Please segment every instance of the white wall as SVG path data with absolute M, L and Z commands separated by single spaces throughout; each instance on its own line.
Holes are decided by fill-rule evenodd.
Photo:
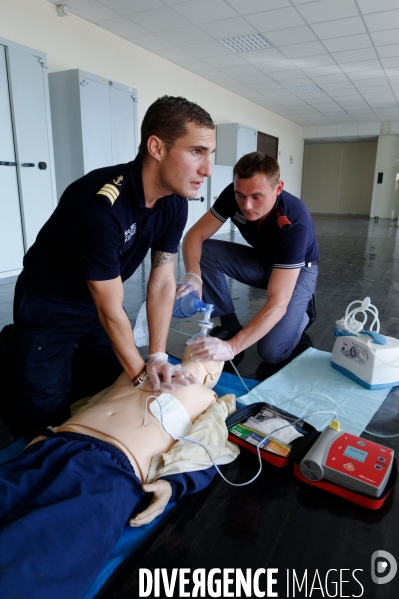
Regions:
M 204 107 L 217 123 L 230 122 L 239 122 L 279 138 L 279 160 L 286 189 L 296 195 L 300 195 L 303 157 L 302 127 L 291 122 L 223 88 L 153 54 L 97 26 L 71 14 L 62 18 L 57 16 L 55 6 L 44 0 L 0 0 L 0 36 L 47 53 L 49 72 L 79 68 L 138 89 L 139 124 L 149 105 L 158 97 L 164 95 L 182 95 Z M 294 163 L 288 163 L 291 155 Z
M 373 194 L 370 216 L 373 217 L 377 216 L 380 218 L 398 218 L 399 200 L 399 135 L 388 134 L 379 136 L 378 144 L 377 157 L 375 167 Z M 379 171 L 383 173 L 383 182 L 380 184 L 377 183 Z

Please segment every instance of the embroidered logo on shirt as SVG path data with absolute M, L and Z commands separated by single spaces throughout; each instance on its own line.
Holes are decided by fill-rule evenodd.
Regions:
M 129 241 L 135 233 L 136 231 L 136 223 L 133 223 L 129 229 L 125 231 L 125 243 Z
M 278 210 L 276 211 L 277 217 L 277 223 L 280 229 L 287 225 L 291 225 L 292 224 L 287 217 Z
M 233 218 L 235 220 L 243 224 L 247 223 L 246 222 L 246 218 L 239 212 L 236 212 Z
M 123 180 L 123 176 L 121 175 L 119 176 L 115 179 L 113 179 L 113 183 L 116 185 L 120 186 L 121 185 Z

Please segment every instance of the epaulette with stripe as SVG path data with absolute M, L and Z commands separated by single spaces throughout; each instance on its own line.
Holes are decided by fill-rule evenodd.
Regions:
M 111 206 L 115 203 L 125 185 L 126 185 L 128 178 L 127 174 L 121 174 L 114 177 L 108 182 L 95 194 L 105 197 Z
M 292 224 L 287 217 L 283 214 L 282 214 L 280 210 L 278 210 L 276 211 L 277 217 L 277 223 L 280 229 L 287 225 L 291 225 Z

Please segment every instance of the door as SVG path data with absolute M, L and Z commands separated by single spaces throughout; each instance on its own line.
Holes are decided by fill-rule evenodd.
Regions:
M 105 167 L 112 165 L 111 124 L 109 86 L 86 78 L 80 81 L 81 112 L 82 118 L 82 127 L 84 170 L 85 174 L 95 169 Z
M 48 130 L 48 113 L 49 107 L 47 103 L 45 80 L 48 71 L 44 68 L 42 59 L 22 51 L 12 46 L 7 46 L 9 79 L 18 169 L 21 211 L 22 215 L 25 250 L 29 248 L 35 240 L 38 232 L 54 210 L 52 179 Z
M 116 165 L 129 162 L 135 158 L 137 153 L 136 141 L 137 137 L 136 126 L 137 128 L 135 97 L 133 92 L 122 90 L 115 87 L 109 87 L 110 97 L 111 128 L 112 158 L 112 164 Z
M 249 153 L 256 151 L 257 145 L 257 131 L 251 128 L 246 127 L 238 124 L 237 139 L 237 161 L 243 156 Z
M 257 151 L 268 155 L 272 157 L 277 160 L 278 158 L 278 138 L 258 131 L 257 142 Z
M 0 187 L 1 191 L 0 198 L 0 276 L 10 276 L 17 273 L 12 272 L 21 269 L 24 251 L 17 173 L 12 124 L 8 81 L 6 64 L 5 47 L 0 45 Z

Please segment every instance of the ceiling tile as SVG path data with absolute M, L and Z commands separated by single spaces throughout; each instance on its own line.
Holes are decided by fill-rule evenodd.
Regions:
M 335 20 L 338 14 L 342 18 L 358 16 L 359 12 L 353 0 L 322 0 L 312 3 L 299 5 L 297 8 L 299 12 L 309 24 L 312 24 L 326 21 Z
M 94 23 L 98 23 L 104 20 L 115 18 L 119 16 L 117 12 L 106 7 L 93 0 L 69 0 L 66 3 L 70 11 L 74 14 Z
M 206 57 L 205 62 L 210 65 L 217 68 L 223 67 L 243 65 L 248 64 L 237 54 L 230 53 L 226 55 L 220 56 L 210 57 Z
M 278 83 L 267 78 L 267 81 L 251 84 L 251 88 L 256 90 L 259 91 L 263 91 L 268 92 L 269 90 L 282 89 L 282 86 L 278 84 Z
M 361 34 L 359 35 L 353 35 L 324 40 L 323 43 L 329 52 L 336 52 L 354 50 L 364 48 L 372 48 L 372 43 L 369 34 Z
M 203 58 L 215 56 L 228 55 L 233 54 L 230 50 L 220 43 L 215 41 L 216 42 L 205 42 L 207 43 L 188 45 L 183 48 L 195 57 L 199 58 Z
M 304 77 L 301 73 L 301 77 L 290 79 L 286 79 L 282 81 L 282 85 L 287 88 L 292 87 L 303 86 L 314 85 L 313 81 L 311 79 Z M 298 97 L 302 97 L 302 94 L 299 94 Z
M 383 67 L 387 69 L 393 67 L 398 67 L 399 65 L 399 55 L 395 57 L 393 57 L 385 58 L 381 59 L 381 64 L 382 62 Z
M 237 12 L 222 0 L 190 0 L 186 2 L 174 5 L 173 8 L 176 12 L 196 25 L 203 23 L 211 22 L 219 20 L 233 18 L 238 16 Z
M 368 70 L 362 71 L 358 71 L 347 73 L 348 78 L 353 81 L 362 80 L 360 79 L 372 81 L 372 79 L 383 78 L 385 79 L 385 73 L 383 69 L 378 69 L 380 70 L 366 71 Z
M 313 78 L 314 77 L 328 75 L 337 75 L 343 73 L 338 65 L 327 65 L 325 66 L 316 67 L 310 68 L 302 69 L 305 74 L 309 77 Z
M 330 96 L 334 98 L 334 100 L 343 99 L 351 97 L 352 98 L 354 97 L 361 98 L 361 95 L 357 89 L 353 87 L 352 89 L 338 90 L 334 91 L 330 91 L 328 92 Z
M 149 34 L 147 35 L 130 38 L 130 41 L 135 44 L 148 50 L 154 52 L 156 51 L 173 47 L 173 45 L 155 34 Z
M 374 87 L 384 86 L 388 85 L 388 81 L 386 77 L 379 77 L 381 78 L 373 79 L 367 79 L 356 81 L 354 81 L 354 85 L 361 91 L 364 88 L 373 86 Z
M 214 38 L 221 39 L 257 33 L 257 30 L 240 17 L 233 18 L 224 20 L 201 24 L 201 29 Z
M 348 51 L 338 52 L 331 53 L 338 64 L 350 63 L 357 61 L 364 61 L 378 58 L 376 53 L 373 48 L 365 48 L 361 49 Z
M 399 28 L 397 24 L 395 29 L 375 32 L 371 33 L 371 37 L 373 41 L 376 46 L 383 46 L 385 45 L 396 44 L 399 38 Z
M 251 74 L 257 74 L 258 72 L 256 68 L 250 65 L 245 65 L 243 66 L 236 66 L 221 68 L 221 71 L 228 75 L 233 77 Z
M 294 27 L 306 24 L 293 7 L 289 7 L 287 8 L 283 8 L 276 10 L 272 10 L 247 16 L 246 19 L 261 32 L 266 32 L 289 27 Z
M 121 37 L 126 38 L 132 38 L 136 36 L 141 36 L 150 33 L 146 29 L 124 17 L 120 17 L 112 19 L 103 21 L 100 24 L 103 28 Z
M 292 63 L 299 69 L 303 69 L 315 67 L 322 66 L 336 65 L 335 60 L 328 54 L 326 53 L 321 55 L 315 56 L 310 56 L 296 59 L 292 59 Z
M 197 75 L 198 75 L 211 81 L 216 81 L 222 77 L 222 72 L 217 69 L 211 68 L 209 69 L 197 71 Z M 183 66 L 185 65 L 180 65 Z
M 240 76 L 236 77 L 237 80 L 242 83 L 248 85 L 254 89 L 254 85 L 256 85 L 260 83 L 265 84 L 265 82 L 272 82 L 271 81 L 270 78 L 265 74 L 260 72 L 257 74 Z M 273 85 L 275 85 L 275 82 L 273 82 L 272 81 Z
M 195 73 L 197 73 L 200 71 L 208 70 L 209 66 L 203 61 L 199 59 L 193 59 L 185 61 L 179 62 L 181 61 L 174 61 L 177 63 L 182 67 Z M 220 72 L 219 75 L 220 77 Z
M 286 29 L 282 29 L 274 31 L 268 31 L 267 36 L 268 40 L 278 47 L 300 43 L 304 43 L 317 40 L 316 36 L 308 26 L 299 26 Z
M 279 8 L 291 6 L 289 0 L 245 0 L 243 3 L 243 0 L 228 0 L 229 4 L 239 13 L 243 15 L 247 15 L 253 13 L 261 12 L 266 10 L 270 10 Z
M 244 60 L 250 63 L 254 64 L 262 62 L 272 61 L 277 60 L 284 60 L 285 58 L 281 52 L 275 48 L 270 48 L 266 49 L 253 51 L 244 52 L 241 54 Z
M 367 61 L 362 61 L 346 63 L 340 65 L 342 70 L 346 73 L 351 73 L 361 71 L 371 71 L 380 67 L 380 60 L 365 60 Z
M 173 29 L 160 32 L 158 35 L 167 41 L 178 47 L 185 46 L 190 44 L 205 43 L 203 42 L 213 41 L 213 38 L 198 28 L 193 26 L 188 26 L 177 29 Z
M 381 46 L 377 47 L 377 51 L 380 58 L 384 58 L 393 57 L 399 56 L 399 44 L 389 44 L 391 45 Z
M 385 11 L 397 8 L 398 6 L 398 0 L 378 0 L 378 2 L 375 0 L 357 0 L 360 9 L 363 14 L 374 13 L 374 12 Z
M 348 82 L 348 79 L 346 75 L 341 72 L 341 73 L 334 75 L 313 75 L 312 78 L 315 83 L 322 86 L 326 83 L 333 83 Z
M 185 19 L 177 14 L 171 9 L 167 7 L 163 7 L 158 9 L 147 10 L 142 12 L 133 14 L 128 16 L 129 19 L 154 33 L 177 28 L 189 26 L 191 24 Z
M 346 80 L 346 81 L 337 82 L 333 83 L 326 83 L 322 85 L 323 90 L 327 92 L 336 91 L 342 91 L 350 89 L 352 90 L 355 89 L 352 83 Z
M 257 68 L 263 72 L 267 73 L 272 72 L 292 70 L 295 68 L 292 62 L 288 60 L 279 60 L 277 61 L 272 61 L 260 63 L 256 63 Z
M 283 47 L 282 51 L 287 58 L 298 58 L 315 55 L 322 54 L 326 52 L 323 44 L 317 41 L 304 43 L 289 45 Z
M 314 24 L 312 27 L 315 32 L 321 40 L 332 38 L 343 37 L 350 35 L 362 34 L 367 32 L 361 17 L 351 17 L 353 18 L 335 20 L 323 23 Z
M 364 19 L 368 28 L 370 32 L 383 31 L 397 28 L 399 25 L 399 9 L 364 16 Z
M 269 73 L 269 75 L 277 81 L 283 81 L 288 79 L 291 80 L 298 79 L 302 79 L 303 77 L 303 73 L 299 70 L 291 70 L 287 71 L 282 71 L 273 73 Z
M 360 89 L 360 90 L 362 94 L 373 93 L 385 92 L 389 92 L 391 91 L 391 87 L 387 84 L 385 85 L 364 87 Z
M 165 59 L 176 63 L 184 61 L 192 60 L 193 56 L 187 52 L 186 52 L 180 48 L 173 48 L 169 49 L 165 49 L 154 52 L 159 56 Z
M 134 3 L 130 0 L 98 0 L 99 3 L 104 5 L 115 11 L 121 15 L 126 15 L 134 13 L 143 11 L 149 9 L 162 7 L 163 5 L 160 0 L 134 0 Z M 57 4 L 61 3 L 61 0 L 57 0 Z M 66 3 L 69 4 L 68 0 L 66 0 Z

